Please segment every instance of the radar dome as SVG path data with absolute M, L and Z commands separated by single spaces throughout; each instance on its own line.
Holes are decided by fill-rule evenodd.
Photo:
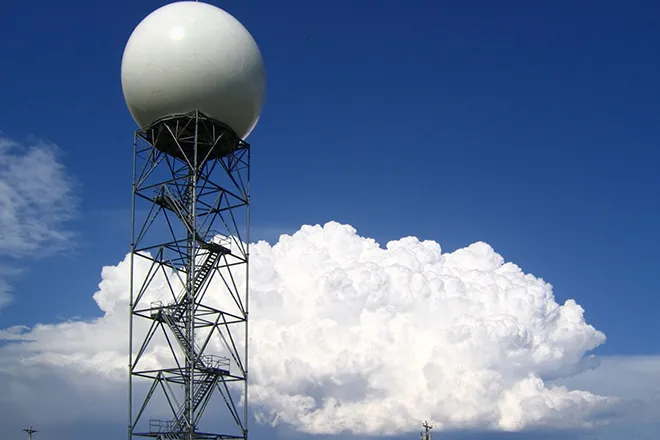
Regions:
M 160 118 L 171 115 L 186 113 L 196 110 L 231 127 L 243 140 L 249 135 L 258 121 L 263 107 L 265 95 L 265 71 L 261 53 L 254 39 L 245 27 L 236 18 L 219 8 L 202 2 L 182 1 L 165 5 L 145 17 L 133 31 L 124 50 L 121 67 L 121 80 L 124 97 L 131 114 L 141 128 L 147 127 Z

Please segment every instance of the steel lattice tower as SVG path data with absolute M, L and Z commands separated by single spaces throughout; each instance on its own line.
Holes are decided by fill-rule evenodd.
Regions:
M 247 360 L 249 204 L 249 171 L 250 147 L 227 126 L 196 111 L 191 113 L 166 117 L 135 133 L 131 255 L 129 426 L 129 437 L 148 437 L 160 439 L 247 439 Z M 226 416 L 227 421 L 221 432 L 204 432 L 204 412 L 214 395 L 222 397 L 213 408 L 225 408 L 221 414 L 214 410 L 213 420 Z M 145 360 L 159 339 L 168 351 Z M 139 258 L 144 272 L 144 258 L 150 261 L 146 276 L 137 275 Z M 162 415 L 157 419 L 146 417 L 155 412 Z M 155 291 L 161 292 L 158 302 L 153 300 Z M 147 385 L 139 391 L 134 382 Z

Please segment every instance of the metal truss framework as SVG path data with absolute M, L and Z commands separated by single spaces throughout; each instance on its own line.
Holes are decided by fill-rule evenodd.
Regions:
M 135 134 L 132 221 L 130 303 L 129 419 L 128 438 L 145 437 L 160 439 L 247 439 L 247 351 L 249 228 L 249 171 L 250 147 L 227 126 L 196 111 L 191 113 L 164 118 Z M 205 423 L 204 413 L 214 394 L 221 397 L 223 415 L 214 410 L 214 419 L 222 418 L 231 421 L 219 432 L 206 432 L 199 428 Z M 144 421 L 152 404 L 170 413 L 161 419 Z M 147 259 L 150 266 L 145 277 L 135 275 L 139 259 Z M 140 403 L 134 383 L 136 379 L 150 385 Z M 160 351 L 155 362 L 152 349 L 157 340 L 169 349 L 166 357 Z

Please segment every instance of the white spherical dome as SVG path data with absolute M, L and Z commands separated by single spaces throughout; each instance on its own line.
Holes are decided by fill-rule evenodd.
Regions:
M 229 126 L 244 140 L 254 128 L 261 114 L 265 97 L 265 71 L 261 53 L 254 39 L 241 23 L 225 11 L 209 4 L 191 1 L 183 1 L 166 5 L 154 11 L 140 22 L 131 35 L 124 50 L 121 68 L 121 80 L 125 101 L 134 119 L 141 128 L 147 127 L 161 117 L 197 110 Z

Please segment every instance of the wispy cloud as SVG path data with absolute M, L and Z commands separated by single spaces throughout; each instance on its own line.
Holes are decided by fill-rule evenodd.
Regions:
M 16 274 L 17 270 L 15 266 L 18 260 L 47 256 L 71 247 L 74 234 L 68 227 L 68 222 L 74 218 L 78 211 L 78 199 L 74 194 L 75 183 L 60 160 L 60 150 L 56 145 L 42 141 L 32 141 L 28 143 L 22 143 L 6 137 L 0 131 L 0 308 L 8 303 L 10 296 L 9 277 Z

